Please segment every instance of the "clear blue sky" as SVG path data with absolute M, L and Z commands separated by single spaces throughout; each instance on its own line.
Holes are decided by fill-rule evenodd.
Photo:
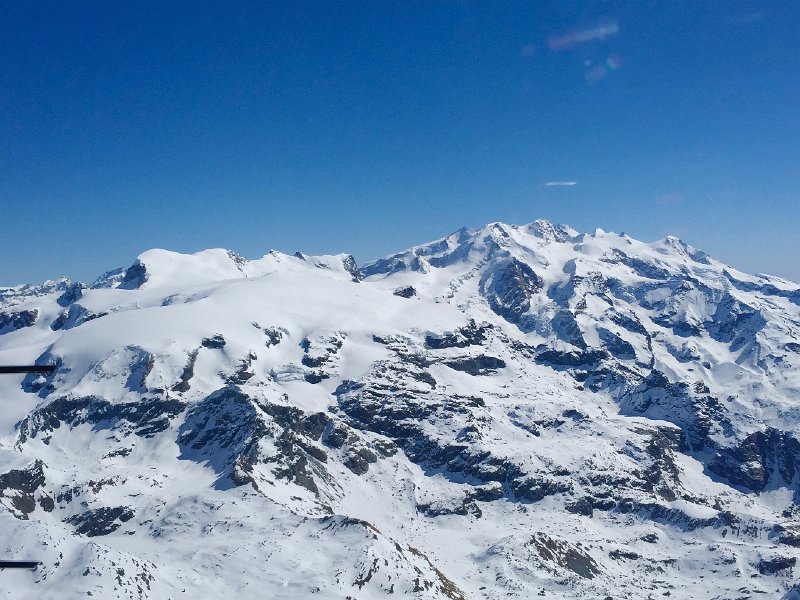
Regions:
M 25 0 L 0 5 L 0 207 L 2 211 L 0 283 L 12 284 L 62 275 L 88 280 L 108 268 L 129 265 L 138 253 L 154 246 L 187 252 L 220 245 L 257 258 L 272 249 L 313 253 L 350 252 L 361 262 L 471 226 L 497 220 L 519 224 L 543 217 L 589 232 L 599 226 L 650 241 L 672 233 L 739 268 L 800 279 L 800 4 L 786 1 L 477 2 L 41 2 Z

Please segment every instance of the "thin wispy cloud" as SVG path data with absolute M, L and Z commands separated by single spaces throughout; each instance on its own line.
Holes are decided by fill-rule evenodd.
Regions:
M 586 29 L 577 30 L 560 36 L 556 35 L 550 36 L 547 40 L 548 47 L 552 50 L 568 50 L 582 44 L 594 41 L 602 41 L 609 37 L 619 33 L 619 24 L 614 21 L 609 23 Z
M 735 15 L 732 20 L 735 24 L 750 25 L 760 22 L 764 20 L 765 16 L 765 12 L 760 11 L 753 12 Z
M 545 186 L 550 187 L 569 187 L 577 185 L 577 181 L 550 181 L 545 183 Z

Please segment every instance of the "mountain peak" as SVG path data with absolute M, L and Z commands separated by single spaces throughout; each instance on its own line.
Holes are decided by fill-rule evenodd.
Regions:
M 559 224 L 555 224 L 550 221 L 543 219 L 538 219 L 525 226 L 524 228 L 534 235 L 547 241 L 556 242 L 567 242 L 578 235 L 578 232 L 567 225 Z

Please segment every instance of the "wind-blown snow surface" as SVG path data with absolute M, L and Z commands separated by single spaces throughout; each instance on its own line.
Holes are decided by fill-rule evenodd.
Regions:
M 128 598 L 233 597 L 242 598 L 532 598 L 791 598 L 800 553 L 798 403 L 800 387 L 800 288 L 789 281 L 740 273 L 673 238 L 650 244 L 598 230 L 592 236 L 539 220 L 523 227 L 495 224 L 449 236 L 358 269 L 351 257 L 271 254 L 253 262 L 221 249 L 186 256 L 156 249 L 145 253 L 129 268 L 108 272 L 90 286 L 63 280 L 0 290 L 0 364 L 56 364 L 54 375 L 0 377 L 0 504 L 1 558 L 42 560 L 37 572 L 0 571 L 0 588 L 8 598 L 77 597 Z

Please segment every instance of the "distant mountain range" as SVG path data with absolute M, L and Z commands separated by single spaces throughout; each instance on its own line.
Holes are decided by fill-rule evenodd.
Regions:
M 649 244 L 613 233 L 580 234 L 566 226 L 538 220 L 523 227 L 498 223 L 466 230 L 359 267 L 351 257 L 272 253 L 252 262 L 221 248 L 188 255 L 151 249 L 126 269 L 111 270 L 90 285 L 66 279 L 0 289 L 0 364 L 55 364 L 53 374 L 0 375 L 0 560 L 40 560 L 38 571 L 0 571 L 0 588 L 8 598 L 351 598 L 489 599 L 502 598 L 799 598 L 800 544 L 800 285 L 779 278 L 741 273 L 673 237 Z

